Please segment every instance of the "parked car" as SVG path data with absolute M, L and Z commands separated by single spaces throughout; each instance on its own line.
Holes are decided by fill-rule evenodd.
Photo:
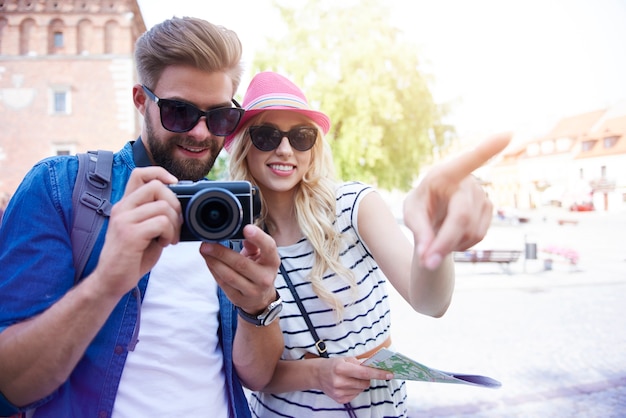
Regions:
M 580 212 L 593 211 L 595 210 L 593 202 L 588 201 L 590 202 L 577 202 L 572 204 L 569 209 L 572 211 Z

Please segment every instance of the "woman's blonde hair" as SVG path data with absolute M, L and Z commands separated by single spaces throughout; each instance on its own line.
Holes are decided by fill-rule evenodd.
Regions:
M 331 150 L 328 144 L 324 139 L 320 128 L 314 124 L 317 129 L 318 137 L 311 151 L 311 165 L 298 185 L 295 194 L 294 208 L 298 224 L 303 234 L 313 246 L 314 261 L 309 278 L 315 293 L 332 307 L 340 317 L 344 307 L 337 297 L 323 285 L 324 274 L 332 272 L 347 281 L 351 288 L 355 288 L 356 282 L 352 271 L 341 264 L 339 255 L 342 247 L 342 235 L 333 226 L 336 219 L 336 189 L 335 174 Z M 233 180 L 246 180 L 257 186 L 258 185 L 250 173 L 246 159 L 252 143 L 249 137 L 248 128 L 254 124 L 262 123 L 266 118 L 267 112 L 263 112 L 249 120 L 239 128 L 230 148 L 230 175 Z M 261 226 L 273 227 L 268 215 L 267 207 L 261 192 L 262 209 L 258 222 Z

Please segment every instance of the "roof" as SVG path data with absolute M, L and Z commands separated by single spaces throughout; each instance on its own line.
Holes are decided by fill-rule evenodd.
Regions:
M 607 109 L 603 109 L 567 117 L 561 119 L 554 127 L 542 140 L 549 139 L 555 139 L 567 137 L 574 139 L 576 139 L 584 135 L 588 135 L 593 130 L 594 126 L 601 120 L 602 116 L 606 113 Z
M 626 114 L 612 118 L 603 120 L 587 138 L 583 138 L 583 141 L 595 141 L 593 147 L 587 150 L 581 147 L 581 151 L 575 158 L 585 158 L 598 157 L 626 153 Z M 616 138 L 612 146 L 607 147 L 604 140 L 608 138 Z
M 552 155 L 569 154 L 576 153 L 575 158 L 584 158 L 599 157 L 626 153 L 626 105 L 624 106 L 616 106 L 575 115 L 563 118 L 556 123 L 552 129 L 542 136 L 531 139 L 512 148 L 503 156 L 503 160 L 514 160 Z M 569 143 L 560 141 L 558 146 L 549 147 L 547 153 L 541 151 L 537 154 L 528 152 L 529 148 L 542 149 L 541 143 L 552 142 L 563 139 L 569 139 Z M 614 141 L 613 146 L 605 147 L 605 138 L 618 137 Z M 589 141 L 595 141 L 592 147 L 587 149 L 583 144 Z

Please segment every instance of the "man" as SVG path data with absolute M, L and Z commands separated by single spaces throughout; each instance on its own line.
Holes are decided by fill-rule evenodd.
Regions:
M 128 144 L 114 156 L 111 201 L 115 203 L 80 282 L 75 283 L 71 244 L 72 194 L 78 166 L 76 157 L 54 157 L 40 162 L 25 177 L 8 208 L 0 234 L 0 416 L 28 411 L 35 416 L 63 417 L 216 416 L 250 416 L 241 383 L 253 389 L 266 385 L 284 346 L 277 322 L 262 323 L 269 309 L 274 316 L 280 304 L 273 284 L 279 264 L 274 240 L 254 225 L 245 226 L 242 254 L 216 243 L 179 242 L 182 221 L 181 204 L 168 185 L 181 180 L 199 180 L 210 170 L 228 134 L 235 129 L 241 115 L 231 102 L 241 78 L 241 43 L 233 32 L 195 18 L 173 18 L 153 27 L 137 40 L 135 56 L 140 84 L 133 86 L 133 100 L 144 121 L 140 139 Z

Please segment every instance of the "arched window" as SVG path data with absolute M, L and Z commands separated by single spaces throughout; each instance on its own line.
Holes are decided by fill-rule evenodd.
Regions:
M 87 19 L 83 19 L 78 23 L 77 28 L 77 53 L 80 55 L 87 55 L 91 51 L 92 53 L 93 31 L 93 27 L 92 22 Z
M 8 21 L 6 18 L 0 17 L 0 54 L 1 56 L 4 52 L 4 48 L 5 49 L 3 44 L 6 42 L 6 32 L 8 25 Z
M 118 33 L 118 29 L 119 23 L 113 20 L 111 20 L 106 22 L 104 29 L 104 54 L 114 54 L 116 51 L 116 37 Z
M 36 51 L 34 47 L 34 39 L 35 23 L 34 19 L 28 18 L 23 21 L 20 25 L 20 55 L 35 55 Z
M 60 53 L 64 50 L 66 41 L 65 36 L 65 29 L 63 21 L 59 19 L 55 19 L 50 22 L 48 34 L 48 53 L 52 55 Z

